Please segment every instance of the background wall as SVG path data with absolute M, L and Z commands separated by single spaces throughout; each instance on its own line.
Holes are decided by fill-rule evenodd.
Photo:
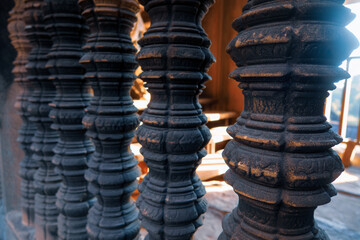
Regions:
M 219 110 L 225 110 L 241 112 L 243 110 L 244 100 L 240 90 L 237 86 L 238 84 L 234 79 L 229 79 L 228 75 L 237 67 L 225 51 L 226 47 L 236 35 L 236 31 L 232 27 L 232 22 L 241 15 L 243 6 L 246 4 L 247 0 L 219 0 L 213 5 L 203 21 L 203 26 L 212 42 L 211 50 L 217 61 L 211 68 L 209 72 L 210 76 L 212 76 L 213 80 L 206 83 L 207 88 L 206 89 L 203 96 L 213 98 L 217 100 L 216 109 Z
M 14 210 L 15 209 L 20 210 L 20 178 L 18 174 L 19 170 L 19 163 L 23 157 L 23 153 L 21 149 L 19 149 L 16 139 L 18 135 L 17 132 L 21 124 L 21 120 L 14 107 L 16 99 L 20 92 L 20 89 L 13 82 L 13 78 L 11 71 L 13 67 L 12 62 L 16 58 L 16 53 L 10 42 L 7 26 L 8 13 L 12 8 L 14 4 L 12 0 L 1 0 L 0 3 L 0 163 L 1 172 L 0 170 L 2 186 L 4 206 L 6 211 Z

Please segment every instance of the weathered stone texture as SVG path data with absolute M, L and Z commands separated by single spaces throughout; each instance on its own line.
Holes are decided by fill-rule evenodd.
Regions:
M 9 37 L 12 41 L 12 44 L 17 52 L 17 56 L 14 62 L 13 75 L 14 73 L 14 80 L 22 89 L 17 99 L 16 107 L 18 110 L 23 122 L 19 131 L 18 140 L 21 148 L 24 152 L 25 156 L 20 164 L 21 188 L 22 223 L 25 225 L 29 226 L 34 224 L 34 199 L 35 195 L 34 182 L 34 174 L 38 166 L 36 162 L 32 158 L 33 153 L 31 149 L 32 139 L 36 130 L 35 124 L 29 120 L 30 115 L 28 111 L 29 99 L 32 95 L 33 88 L 31 83 L 27 78 L 27 72 L 25 66 L 31 49 L 31 45 L 26 36 L 25 27 L 25 23 L 23 18 L 24 10 L 24 1 L 16 1 L 16 4 L 10 13 L 8 28 L 10 33 Z
M 190 1 L 176 0 L 171 1 L 163 0 L 143 0 L 139 2 L 143 4 L 151 19 L 151 26 L 139 42 L 141 49 L 136 58 L 144 71 L 140 76 L 145 83 L 151 95 L 151 100 L 141 117 L 142 124 L 137 131 L 137 138 L 142 147 L 141 152 L 150 171 L 145 177 L 139 188 L 141 194 L 137 200 L 142 224 L 148 232 L 147 240 L 181 240 L 192 239 L 194 233 L 198 227 L 202 225 L 202 214 L 207 210 L 207 202 L 203 197 L 206 191 L 195 171 L 201 160 L 206 154 L 205 147 L 211 137 L 209 130 L 205 125 L 207 120 L 198 101 L 198 97 L 202 91 L 205 82 L 211 79 L 207 72 L 214 59 L 209 49 L 210 41 L 201 26 L 201 21 L 209 7 L 213 4 L 213 0 L 194 0 Z
M 327 239 L 326 234 L 317 227 L 313 217 L 316 207 L 330 202 L 330 198 L 337 193 L 331 184 L 343 170 L 341 160 L 331 147 L 341 142 L 341 138 L 332 131 L 323 114 L 324 103 L 329 91 L 335 89 L 334 82 L 349 77 L 348 73 L 338 67 L 349 55 L 358 42 L 345 27 L 353 17 L 349 10 L 342 5 L 341 1 L 314 1 L 306 0 L 268 1 L 250 0 L 244 7 L 242 15 L 232 25 L 240 33 L 229 45 L 227 50 L 238 67 L 230 76 L 240 83 L 245 99 L 245 108 L 236 124 L 228 128 L 228 132 L 234 139 L 225 148 L 223 156 L 230 169 L 225 176 L 226 181 L 232 186 L 239 197 L 238 207 L 223 220 L 224 230 L 219 239 L 223 240 L 272 239 Z
M 89 191 L 96 197 L 97 201 L 89 211 L 87 228 L 89 239 L 109 240 L 116 239 L 134 239 L 138 235 L 140 228 L 137 209 L 130 196 L 137 187 L 137 178 L 140 174 L 136 160 L 130 149 L 130 144 L 134 135 L 134 131 L 139 123 L 136 109 L 130 96 L 130 89 L 136 77 L 134 73 L 138 65 L 135 60 L 136 49 L 131 42 L 130 33 L 136 20 L 136 13 L 140 10 L 136 0 L 80 0 L 79 3 L 83 11 L 82 13 L 88 24 L 90 32 L 87 42 L 84 47 L 85 55 L 81 58 L 81 62 L 86 69 L 85 79 L 89 81 L 94 93 L 83 121 L 89 135 L 95 146 L 95 151 L 89 162 L 85 176 L 89 184 Z
M 85 72 L 79 61 L 83 55 L 82 46 L 87 28 L 83 19 L 81 13 L 77 0 L 46 0 L 46 4 L 44 9 L 46 28 L 52 39 L 52 46 L 48 55 L 48 60 L 46 66 L 50 74 L 49 80 L 53 82 L 56 88 L 56 96 L 50 104 L 52 108 L 49 115 L 53 122 L 51 128 L 59 133 L 59 140 L 54 150 L 55 154 L 52 161 L 57 167 L 57 172 L 62 176 L 62 180 L 57 196 L 56 205 L 59 211 L 58 224 L 58 239 L 75 240 L 88 240 L 86 228 L 88 211 L 90 207 L 92 196 L 88 191 L 87 184 L 84 175 L 90 155 L 94 150 L 90 139 L 85 136 L 86 128 L 82 125 L 82 120 L 85 114 L 85 109 L 88 105 L 91 96 L 88 85 L 83 77 Z
M 34 89 L 29 100 L 28 112 L 30 113 L 30 120 L 36 124 L 36 131 L 32 140 L 31 150 L 33 151 L 32 160 L 38 164 L 38 169 L 34 175 L 35 199 L 35 227 L 36 231 L 35 235 L 37 239 L 52 240 L 57 239 L 57 218 L 59 212 L 55 204 L 56 200 L 56 194 L 60 185 L 61 179 L 60 175 L 55 172 L 55 166 L 52 162 L 54 154 L 53 150 L 58 141 L 59 134 L 51 128 L 52 121 L 49 116 L 51 108 L 48 104 L 53 101 L 56 94 L 56 90 L 53 83 L 49 78 L 50 73 L 46 67 L 48 60 L 48 55 L 52 44 L 49 33 L 45 30 L 44 11 L 45 0 L 25 0 L 25 5 L 24 20 L 26 24 L 27 37 L 32 45 L 32 49 L 30 53 L 26 67 L 27 73 L 27 80 L 30 81 Z

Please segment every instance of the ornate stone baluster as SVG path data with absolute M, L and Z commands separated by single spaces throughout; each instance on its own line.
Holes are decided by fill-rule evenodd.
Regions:
M 44 21 L 47 23 L 46 30 L 50 33 L 53 45 L 48 56 L 48 61 L 46 67 L 51 74 L 49 78 L 55 84 L 57 91 L 54 101 L 49 105 L 53 107 L 50 116 L 54 122 L 51 127 L 59 132 L 60 139 L 54 150 L 55 155 L 53 161 L 62 177 L 62 182 L 58 191 L 56 204 L 60 213 L 58 219 L 58 239 L 88 239 L 86 228 L 88 211 L 90 207 L 89 200 L 92 198 L 87 189 L 87 182 L 84 177 L 88 159 L 94 149 L 90 141 L 85 135 L 86 130 L 82 123 L 82 119 L 85 114 L 85 108 L 88 104 L 90 97 L 89 87 L 85 82 L 83 78 L 85 72 L 79 61 L 83 54 L 82 49 L 84 34 L 86 30 L 86 26 L 81 15 L 77 0 L 46 0 L 46 5 Z
M 344 27 L 352 18 L 351 12 L 338 1 L 327 0 L 321 1 L 305 0 L 301 1 L 289 0 L 284 1 L 270 0 L 250 0 L 244 8 L 243 14 L 232 24 L 239 34 L 230 44 L 227 50 L 238 67 L 230 76 L 239 82 L 245 97 L 245 109 L 235 125 L 229 127 L 228 131 L 234 139 L 226 146 L 223 156 L 230 168 L 224 178 L 232 186 L 239 197 L 238 207 L 231 214 L 226 216 L 223 222 L 223 232 L 218 239 L 246 240 L 251 239 L 328 239 L 325 233 L 317 227 L 314 221 L 314 211 L 317 206 L 330 202 L 330 198 L 337 193 L 330 183 L 337 178 L 343 170 L 341 160 L 331 148 L 342 140 L 333 130 L 323 115 L 324 103 L 329 91 L 335 88 L 334 82 L 349 77 L 345 71 L 337 67 L 343 60 L 347 58 L 356 44 L 356 40 Z
M 146 239 L 153 240 L 165 239 L 172 240 L 180 240 L 191 239 L 195 231 L 202 223 L 201 215 L 206 211 L 207 204 L 204 198 L 205 190 L 195 171 L 201 160 L 206 154 L 204 147 L 210 139 L 210 133 L 205 124 L 207 120 L 198 101 L 198 97 L 204 87 L 203 83 L 211 78 L 206 73 L 214 59 L 209 49 L 210 42 L 201 26 L 201 21 L 209 7 L 213 4 L 213 0 L 194 0 L 190 1 L 176 0 L 171 1 L 163 0 L 140 0 L 151 19 L 151 26 L 139 43 L 142 47 L 137 58 L 144 72 L 140 76 L 147 84 L 148 89 L 151 94 L 151 101 L 141 117 L 142 123 L 137 132 L 137 137 L 142 146 L 141 152 L 149 168 L 149 172 L 139 188 L 141 193 L 136 203 L 140 209 L 142 224 L 149 233 Z
M 80 0 L 79 4 L 83 10 L 83 15 L 87 21 L 90 28 L 90 34 L 84 49 L 87 53 L 82 57 L 81 62 L 87 70 L 85 77 L 89 81 L 94 93 L 83 122 L 88 129 L 87 135 L 91 138 L 95 146 L 95 151 L 90 160 L 85 176 L 89 183 L 89 190 L 98 200 L 89 211 L 88 220 L 88 234 L 90 239 L 100 239 L 104 240 L 117 239 L 134 239 L 138 234 L 140 227 L 138 219 L 138 212 L 130 197 L 137 186 L 136 179 L 140 173 L 135 159 L 129 147 L 135 130 L 139 123 L 138 117 L 129 92 L 135 78 L 134 72 L 137 66 L 134 55 L 136 50 L 131 41 L 130 34 L 134 24 L 139 7 L 136 0 Z
M 22 87 L 23 91 L 19 96 L 16 106 L 18 109 L 22 119 L 23 123 L 19 132 L 18 140 L 25 154 L 25 156 L 21 163 L 20 177 L 22 178 L 21 183 L 21 189 L 22 221 L 24 225 L 33 225 L 34 221 L 34 201 L 35 191 L 33 181 L 34 174 L 37 168 L 37 163 L 32 158 L 32 151 L 30 148 L 34 134 L 36 130 L 35 124 L 29 120 L 29 113 L 27 109 L 29 104 L 28 100 L 32 93 L 32 85 L 27 79 L 25 66 L 27 62 L 27 59 L 31 49 L 31 46 L 26 36 L 25 29 L 25 24 L 23 18 L 24 8 L 24 4 L 23 0 L 20 0 L 15 3 L 16 4 L 10 14 L 8 29 L 10 33 L 10 39 L 12 40 L 12 44 L 17 52 L 17 57 L 14 62 L 14 67 L 13 71 L 14 77 L 14 81 L 18 83 Z
M 58 141 L 58 133 L 50 127 L 52 122 L 49 117 L 49 113 L 51 109 L 49 105 L 53 100 L 57 91 L 49 77 L 49 73 L 45 66 L 48 60 L 47 55 L 50 51 L 51 44 L 50 35 L 46 32 L 43 14 L 44 0 L 25 0 L 25 9 L 24 18 L 26 25 L 27 36 L 33 47 L 30 53 L 26 67 L 28 73 L 27 80 L 33 84 L 34 90 L 29 100 L 28 110 L 30 114 L 30 120 L 36 124 L 37 129 L 33 138 L 31 148 L 33 152 L 31 161 L 37 162 L 39 167 L 34 176 L 35 196 L 35 219 L 36 239 L 48 240 L 57 239 L 57 221 L 58 211 L 55 204 L 56 200 L 56 193 L 59 187 L 61 179 L 59 175 L 54 171 L 55 166 L 52 162 L 53 154 L 53 149 Z

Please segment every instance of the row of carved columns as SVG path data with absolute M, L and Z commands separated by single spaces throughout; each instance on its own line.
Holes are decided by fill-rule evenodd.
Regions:
M 214 59 L 209 49 L 210 41 L 200 23 L 215 0 L 139 0 L 151 18 L 151 26 L 139 42 L 141 49 L 137 55 L 130 36 L 139 8 L 137 0 L 24 0 L 16 3 L 9 20 L 10 37 L 18 55 L 14 63 L 14 77 L 23 89 L 17 104 L 23 123 L 19 133 L 19 142 L 25 154 L 20 170 L 23 224 L 35 227 L 37 240 L 69 239 L 95 239 L 110 240 L 139 238 L 140 223 L 148 231 L 147 240 L 181 240 L 192 239 L 196 229 L 202 225 L 202 216 L 206 211 L 205 189 L 195 172 L 206 152 L 204 148 L 211 137 L 198 99 L 206 82 L 212 78 L 206 74 Z M 341 1 L 249 0 L 233 27 L 239 34 L 226 49 L 239 67 L 229 76 L 239 82 L 245 97 L 245 109 L 235 124 L 227 130 L 233 138 L 224 151 L 224 159 L 230 168 L 225 177 L 239 197 L 238 207 L 223 220 L 223 232 L 218 239 L 327 239 L 326 234 L 316 227 L 314 212 L 317 206 L 328 203 L 336 193 L 331 184 L 343 170 L 341 160 L 331 148 L 342 140 L 333 131 L 323 115 L 324 101 L 335 82 L 348 76 L 346 72 L 337 67 L 351 52 L 357 42 L 344 27 L 353 17 Z M 138 62 L 144 72 L 140 76 L 146 84 L 151 95 L 151 101 L 139 120 L 129 92 L 134 80 Z M 139 187 L 140 195 L 135 206 L 130 196 L 137 188 L 137 179 L 140 173 L 130 147 L 135 131 L 149 172 Z

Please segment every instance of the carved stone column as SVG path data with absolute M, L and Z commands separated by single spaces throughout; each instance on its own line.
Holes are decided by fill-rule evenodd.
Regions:
M 245 6 L 242 15 L 232 24 L 239 33 L 226 49 L 239 67 L 229 76 L 240 83 L 245 99 L 245 108 L 235 125 L 228 128 L 228 132 L 235 139 L 226 146 L 223 156 L 230 169 L 225 176 L 226 182 L 233 186 L 239 197 L 238 207 L 231 214 L 226 216 L 223 222 L 223 232 L 218 239 L 225 240 L 285 239 L 287 240 L 328 239 L 325 233 L 317 227 L 314 221 L 314 211 L 317 206 L 330 202 L 330 198 L 337 193 L 331 184 L 343 170 L 341 160 L 331 147 L 341 142 L 341 138 L 332 131 L 323 114 L 325 100 L 329 91 L 335 89 L 334 82 L 349 77 L 345 71 L 337 67 L 343 60 L 347 58 L 356 44 L 356 40 L 344 27 L 353 17 L 349 10 L 338 1 L 327 0 L 321 1 L 306 0 L 266 1 L 250 0 Z
M 82 123 L 82 119 L 85 114 L 85 107 L 87 107 L 90 97 L 89 87 L 85 82 L 83 77 L 85 72 L 79 61 L 83 54 L 82 48 L 86 26 L 81 14 L 77 0 L 46 0 L 46 4 L 44 21 L 46 22 L 46 29 L 51 36 L 52 42 L 52 47 L 48 56 L 48 60 L 46 67 L 51 74 L 49 78 L 55 85 L 57 90 L 55 98 L 50 105 L 53 108 L 50 113 L 50 117 L 53 121 L 51 128 L 58 131 L 60 138 L 54 150 L 55 155 L 53 161 L 62 177 L 62 182 L 58 191 L 56 204 L 59 210 L 58 225 L 58 239 L 88 240 L 86 228 L 88 211 L 90 207 L 90 202 L 91 196 L 88 192 L 87 185 L 84 175 L 90 155 L 94 149 L 90 141 L 85 135 L 86 130 Z
M 85 78 L 89 81 L 94 93 L 83 122 L 88 129 L 87 134 L 92 140 L 95 146 L 95 151 L 90 160 L 85 176 L 89 183 L 89 190 L 98 200 L 89 211 L 87 228 L 90 239 L 110 240 L 115 239 L 134 239 L 138 234 L 140 227 L 138 219 L 138 212 L 130 197 L 132 193 L 137 187 L 136 179 L 140 174 L 136 161 L 129 147 L 135 130 L 139 123 L 138 117 L 129 92 L 135 78 L 134 70 L 138 67 L 134 57 L 136 50 L 131 41 L 130 34 L 136 20 L 136 13 L 140 10 L 136 0 L 80 0 L 79 4 L 83 10 L 83 14 L 90 28 L 90 34 L 84 49 L 87 53 L 82 57 L 81 62 L 86 69 Z
M 16 4 L 10 13 L 8 29 L 10 33 L 10 39 L 12 40 L 12 44 L 17 52 L 17 56 L 14 62 L 13 61 L 14 67 L 13 71 L 14 77 L 14 81 L 18 83 L 22 87 L 22 91 L 17 100 L 16 106 L 22 119 L 23 123 L 20 130 L 18 139 L 20 146 L 26 154 L 21 163 L 20 177 L 22 178 L 21 183 L 21 191 L 22 221 L 24 225 L 34 225 L 34 203 L 35 191 L 33 181 L 34 174 L 37 168 L 37 163 L 32 158 L 32 151 L 30 147 L 36 128 L 34 123 L 29 120 L 29 113 L 27 109 L 29 104 L 29 97 L 31 97 L 33 89 L 30 81 L 27 80 L 25 66 L 27 62 L 27 59 L 31 49 L 31 45 L 26 36 L 25 29 L 25 23 L 23 18 L 24 8 L 24 1 L 20 0 L 15 3 Z
M 142 146 L 141 152 L 149 168 L 149 172 L 139 187 L 140 195 L 137 201 L 143 226 L 147 229 L 148 233 L 147 239 L 152 240 L 166 239 L 171 240 L 182 240 L 191 239 L 197 228 L 202 225 L 201 215 L 207 210 L 207 202 L 203 197 L 206 191 L 195 171 L 201 160 L 206 154 L 204 147 L 210 139 L 210 133 L 205 124 L 207 120 L 198 101 L 198 97 L 204 87 L 203 83 L 211 78 L 206 73 L 214 60 L 213 56 L 209 50 L 210 42 L 201 26 L 201 21 L 209 7 L 213 4 L 213 0 L 194 0 L 190 1 L 176 0 L 171 1 L 163 0 L 140 0 L 151 19 L 151 26 L 139 42 L 142 48 L 136 58 L 144 71 L 140 76 L 146 84 L 151 95 L 151 101 L 141 117 L 142 123 L 137 132 L 137 137 Z
M 58 141 L 58 132 L 50 128 L 52 121 L 49 117 L 49 113 L 51 109 L 49 105 L 54 99 L 56 92 L 53 82 L 49 78 L 49 73 L 45 66 L 48 60 L 47 55 L 50 51 L 51 44 L 50 35 L 46 32 L 43 14 L 44 0 L 25 0 L 25 9 L 24 18 L 26 25 L 27 36 L 33 47 L 30 53 L 26 67 L 28 73 L 27 80 L 33 84 L 34 90 L 29 100 L 28 110 L 30 113 L 30 120 L 36 124 L 37 129 L 33 138 L 31 148 L 33 152 L 32 160 L 38 163 L 39 167 L 34 176 L 34 184 L 36 193 L 35 198 L 35 219 L 36 239 L 49 240 L 57 239 L 57 221 L 58 211 L 55 204 L 56 200 L 56 193 L 59 187 L 61 179 L 59 175 L 55 172 L 55 167 L 52 160 L 54 154 L 53 149 Z

